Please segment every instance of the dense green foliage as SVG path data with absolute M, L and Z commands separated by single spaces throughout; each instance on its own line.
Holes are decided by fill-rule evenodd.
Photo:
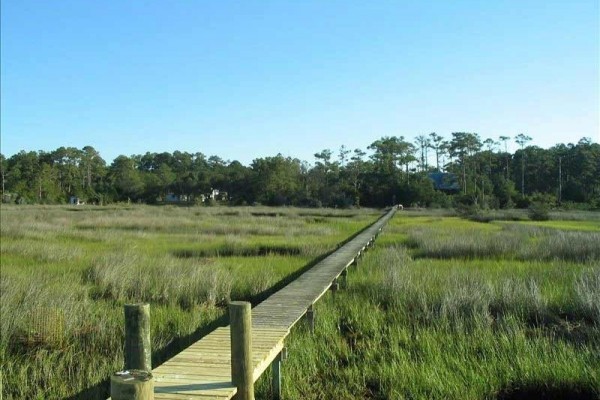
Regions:
M 0 154 L 3 201 L 22 203 L 66 203 L 73 195 L 88 203 L 109 203 L 119 201 L 152 203 L 174 201 L 192 203 L 207 203 L 224 202 L 237 205 L 249 204 L 344 207 L 355 206 L 382 206 L 397 203 L 408 205 L 437 206 L 476 205 L 481 208 L 526 208 L 533 203 L 549 206 L 583 203 L 592 208 L 600 208 L 600 145 L 585 138 L 574 144 L 559 144 L 549 149 L 526 145 L 531 138 L 522 134 L 514 138 L 521 148 L 513 154 L 508 152 L 506 142 L 510 138 L 502 136 L 504 152 L 498 142 L 490 139 L 483 141 L 475 133 L 455 132 L 448 141 L 435 133 L 417 138 L 416 145 L 400 137 L 383 137 L 369 145 L 370 155 L 360 149 L 350 150 L 342 145 L 337 156 L 327 149 L 315 154 L 315 164 L 280 155 L 255 159 L 248 167 L 236 161 L 226 161 L 216 156 L 207 157 L 201 153 L 189 153 L 180 151 L 117 157 L 109 166 L 92 146 L 87 146 L 82 149 L 62 147 L 52 152 L 21 152 L 8 158 Z M 448 173 L 445 177 L 455 181 L 453 190 L 435 190 L 429 175 L 432 171 Z M 435 154 L 435 165 L 429 165 L 429 149 Z M 221 193 L 212 195 L 212 189 L 218 189 Z

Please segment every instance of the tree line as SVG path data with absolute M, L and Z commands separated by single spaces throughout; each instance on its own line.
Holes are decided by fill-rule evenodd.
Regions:
M 417 136 L 413 143 L 400 136 L 386 136 L 375 141 L 365 150 L 348 148 L 342 145 L 336 152 L 326 149 L 316 153 L 312 163 L 280 155 L 254 159 L 249 166 L 215 156 L 177 151 L 128 156 L 120 155 L 109 165 L 91 145 L 81 148 L 61 147 L 53 151 L 22 151 L 7 158 L 0 153 L 3 202 L 54 204 L 67 202 L 73 195 L 89 203 L 134 202 L 159 203 L 169 199 L 179 199 L 194 203 L 218 201 L 236 205 L 250 204 L 341 207 L 360 206 L 378 207 L 398 203 L 410 205 L 449 207 L 459 204 L 476 204 L 482 207 L 501 208 L 526 207 L 534 200 L 553 204 L 580 203 L 593 208 L 600 208 L 600 145 L 585 137 L 575 144 L 558 144 L 548 149 L 530 145 L 531 138 L 523 133 L 513 137 L 501 136 L 496 140 L 488 138 L 484 140 L 476 133 L 454 132 L 448 139 L 435 133 Z M 215 189 L 227 194 L 215 200 L 205 196 Z M 508 144 L 513 139 L 519 147 L 514 153 L 508 152 Z

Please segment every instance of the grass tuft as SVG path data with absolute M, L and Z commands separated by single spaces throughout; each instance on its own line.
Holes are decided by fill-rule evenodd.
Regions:
M 147 302 L 174 305 L 187 309 L 206 303 L 214 305 L 226 303 L 231 293 L 231 278 L 226 270 L 220 269 L 194 262 L 178 262 L 169 257 L 164 257 L 158 260 L 131 253 L 114 253 L 98 258 L 90 267 L 84 271 L 84 281 L 93 285 L 93 295 L 98 298 L 122 302 Z

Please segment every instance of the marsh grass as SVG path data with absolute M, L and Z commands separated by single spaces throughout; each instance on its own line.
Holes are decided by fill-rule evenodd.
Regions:
M 575 295 L 574 299 L 575 305 L 573 308 L 579 311 L 583 317 L 590 321 L 600 325 L 600 269 L 597 265 L 595 268 L 591 268 L 583 272 L 577 279 L 574 290 Z
M 508 209 L 506 210 L 477 210 L 471 213 L 466 214 L 465 217 L 472 221 L 486 223 L 494 221 L 525 221 L 529 219 L 529 216 L 526 210 L 516 209 Z
M 122 302 L 131 301 L 139 301 L 177 306 L 186 309 L 203 304 L 222 305 L 230 298 L 232 279 L 227 270 L 221 269 L 207 263 L 181 262 L 167 256 L 156 259 L 133 253 L 113 253 L 101 257 L 94 261 L 91 266 L 83 271 L 83 281 L 92 285 L 92 297 Z
M 550 216 L 552 220 L 567 221 L 579 221 L 588 222 L 593 221 L 597 223 L 600 222 L 600 212 L 596 211 L 567 210 L 560 210 L 558 211 L 551 211 Z
M 530 221 L 531 217 L 531 210 L 521 209 L 480 209 L 475 208 L 471 209 L 463 210 L 457 213 L 472 221 L 486 223 L 494 221 L 516 221 L 536 223 L 540 221 Z M 562 210 L 548 210 L 544 216 L 552 220 L 561 222 L 570 221 L 572 222 L 579 221 L 586 223 L 594 221 L 597 224 L 600 220 L 600 212 L 596 211 Z M 434 213 L 424 210 L 420 214 L 434 215 Z M 551 224 L 553 221 L 546 221 Z M 446 216 L 454 216 L 450 214 Z
M 396 216 L 362 264 L 349 275 L 350 289 L 325 298 L 316 307 L 316 333 L 311 335 L 304 324 L 298 324 L 287 343 L 291 355 L 284 371 L 284 396 L 288 398 L 320 399 L 325 398 L 348 399 L 500 399 L 535 398 L 558 399 L 596 399 L 600 397 L 600 321 L 598 311 L 600 288 L 600 265 L 596 262 L 563 261 L 556 257 L 549 261 L 544 253 L 531 252 L 528 259 L 504 258 L 499 251 L 492 260 L 481 250 L 482 258 L 465 257 L 452 251 L 453 258 L 431 258 L 419 253 L 419 245 L 411 249 L 402 246 L 417 229 L 411 218 Z M 491 224 L 479 230 L 462 221 L 457 229 L 447 231 L 453 220 L 423 222 L 421 217 L 418 229 L 425 229 L 430 237 L 439 233 L 447 235 L 438 240 L 445 243 L 458 234 L 463 239 L 470 236 L 501 240 L 511 233 Z M 523 230 L 521 239 L 541 240 L 549 233 L 544 230 Z M 268 383 L 261 380 L 259 388 L 263 396 L 269 393 Z
M 350 279 L 352 289 L 324 299 L 317 307 L 317 334 L 310 336 L 300 324 L 289 340 L 290 358 L 284 368 L 284 395 L 288 398 L 360 398 L 463 399 L 504 398 L 521 393 L 579 393 L 581 398 L 598 398 L 600 290 L 595 222 L 581 222 L 588 232 L 569 229 L 563 221 L 545 221 L 540 227 L 522 223 L 478 223 L 447 216 L 448 212 L 420 210 L 398 213 Z M 256 299 L 373 221 L 379 214 L 369 210 L 340 211 L 260 208 L 92 207 L 2 207 L 0 349 L 4 399 L 55 399 L 78 395 L 83 399 L 105 399 L 105 377 L 122 367 L 123 303 L 148 300 L 152 305 L 152 346 L 160 362 L 221 319 L 227 299 Z M 271 392 L 268 373 L 256 383 L 260 399 Z
M 491 258 L 496 259 L 532 260 L 558 260 L 576 262 L 600 262 L 600 232 L 564 230 L 539 226 L 525 225 L 517 223 L 489 224 L 483 225 L 475 223 L 466 224 L 467 221 L 456 221 L 457 225 L 426 223 L 408 230 L 407 237 L 402 241 L 408 247 L 414 249 L 413 253 L 415 257 L 450 259 L 454 258 L 471 259 Z
M 2 331 L 1 344 L 2 348 L 10 348 L 15 351 L 20 348 L 25 351 L 32 348 L 42 347 L 57 348 L 64 344 L 68 337 L 75 336 L 86 320 L 89 313 L 90 303 L 85 288 L 77 288 L 66 292 L 63 285 L 67 283 L 66 280 L 62 282 L 46 278 L 36 280 L 32 279 L 13 278 L 2 275 L 0 279 L 0 288 Z M 20 312 L 13 312 L 18 307 Z M 16 344 L 24 346 L 12 346 Z
M 123 303 L 146 301 L 151 303 L 153 360 L 160 362 L 203 334 L 223 316 L 228 299 L 252 300 L 271 288 L 376 219 L 380 212 L 372 210 L 311 210 L 310 215 L 302 215 L 306 210 L 292 208 L 226 207 L 198 208 L 131 206 L 102 207 L 18 206 L 2 206 L 1 219 L 0 330 L 0 352 L 4 399 L 59 399 L 78 395 L 82 399 L 106 399 L 106 377 L 122 367 L 123 319 Z

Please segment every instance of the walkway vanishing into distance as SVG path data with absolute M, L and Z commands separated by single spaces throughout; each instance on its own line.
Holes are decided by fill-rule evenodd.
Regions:
M 252 336 L 253 376 L 255 382 L 272 362 L 280 362 L 285 340 L 291 329 L 303 316 L 307 315 L 310 325 L 314 327 L 313 306 L 329 289 L 335 290 L 340 283 L 344 285 L 348 267 L 356 263 L 361 254 L 371 245 L 384 226 L 394 214 L 397 209 L 393 208 L 374 223 L 295 280 L 252 309 Z M 231 399 L 236 393 L 236 387 L 232 384 L 231 371 L 231 351 L 230 330 L 228 326 L 219 328 L 204 337 L 168 361 L 153 370 L 155 400 L 206 399 Z M 279 363 L 276 373 L 279 380 Z

